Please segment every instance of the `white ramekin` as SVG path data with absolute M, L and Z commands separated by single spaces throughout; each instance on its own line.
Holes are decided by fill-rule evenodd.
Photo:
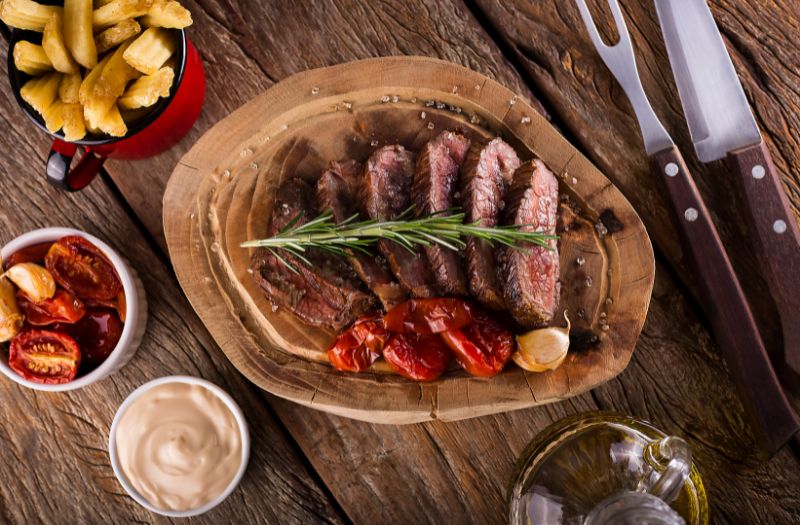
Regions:
M 137 274 L 122 257 L 104 242 L 89 234 L 75 229 L 56 227 L 51 227 L 31 231 L 16 238 L 4 246 L 0 251 L 3 260 L 22 248 L 37 244 L 56 241 L 65 236 L 75 235 L 83 237 L 104 253 L 114 266 L 121 280 L 126 300 L 126 319 L 120 339 L 115 348 L 101 365 L 87 374 L 80 376 L 68 383 L 54 385 L 37 383 L 23 378 L 8 366 L 8 354 L 0 351 L 0 371 L 10 379 L 24 386 L 37 390 L 57 392 L 79 389 L 111 375 L 127 363 L 135 353 L 139 346 L 143 337 L 147 320 L 147 303 L 143 286 Z
M 126 398 L 117 411 L 110 428 L 108 449 L 112 468 L 118 480 L 125 490 L 138 504 L 155 513 L 166 516 L 178 518 L 196 516 L 209 511 L 217 506 L 229 496 L 236 488 L 240 482 L 246 470 L 249 461 L 250 451 L 250 437 L 247 423 L 239 406 L 229 394 L 216 385 L 206 380 L 196 377 L 175 375 L 164 377 L 147 382 L 136 389 Z M 241 439 L 241 462 L 237 473 L 222 493 L 210 502 L 200 507 L 184 511 L 177 511 L 161 509 L 153 505 L 134 489 L 123 473 L 117 456 L 116 441 L 116 431 L 122 416 L 132 403 L 148 391 L 155 387 L 163 384 L 176 382 L 202 386 L 212 392 L 228 407 L 238 423 Z

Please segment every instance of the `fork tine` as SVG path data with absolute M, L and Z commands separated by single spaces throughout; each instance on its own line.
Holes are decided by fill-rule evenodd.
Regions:
M 581 16 L 589 34 L 590 38 L 595 46 L 599 51 L 604 48 L 608 47 L 603 41 L 598 31 L 591 14 L 585 1 L 586 0 L 575 0 L 580 12 Z
M 630 37 L 627 26 L 621 11 L 618 0 L 607 0 L 613 16 L 619 37 L 619 43 L 630 42 Z

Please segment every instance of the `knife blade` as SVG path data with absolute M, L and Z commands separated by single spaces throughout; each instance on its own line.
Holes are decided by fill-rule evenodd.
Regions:
M 652 109 L 640 81 L 630 36 L 617 0 L 608 0 L 620 39 L 613 47 L 605 44 L 599 34 L 585 0 L 575 0 L 591 40 L 600 56 L 624 90 L 633 107 L 654 173 L 665 182 L 676 217 L 682 240 L 707 303 L 706 308 L 720 349 L 738 385 L 743 402 L 753 422 L 757 438 L 771 456 L 799 431 L 800 424 L 783 391 L 773 369 L 751 311 L 715 226 L 680 152 Z
M 756 238 L 756 252 L 780 314 L 786 362 L 800 374 L 800 289 L 800 231 L 794 214 L 784 192 L 781 180 L 759 131 L 738 77 L 706 0 L 655 0 L 656 9 L 684 112 L 698 159 L 703 162 L 710 162 L 724 157 L 730 170 L 736 175 L 744 196 L 751 230 Z

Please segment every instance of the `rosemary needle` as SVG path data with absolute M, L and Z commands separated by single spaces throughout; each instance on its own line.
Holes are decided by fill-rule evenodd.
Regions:
M 558 239 L 556 235 L 537 232 L 523 231 L 524 225 L 485 227 L 478 222 L 464 224 L 465 214 L 456 208 L 420 218 L 412 218 L 412 207 L 393 220 L 386 221 L 366 220 L 358 221 L 357 214 L 339 223 L 335 223 L 330 210 L 303 224 L 298 224 L 303 216 L 302 211 L 294 216 L 284 228 L 271 238 L 243 242 L 241 247 L 263 247 L 274 253 L 282 263 L 294 270 L 276 251 L 281 249 L 295 256 L 306 264 L 311 265 L 304 253 L 307 249 L 315 248 L 339 255 L 347 255 L 354 251 L 371 255 L 370 249 L 380 240 L 384 239 L 395 242 L 411 251 L 417 246 L 430 246 L 436 244 L 457 251 L 466 245 L 464 238 L 470 236 L 483 239 L 493 245 L 500 244 L 523 250 L 531 245 L 552 249 L 549 240 Z

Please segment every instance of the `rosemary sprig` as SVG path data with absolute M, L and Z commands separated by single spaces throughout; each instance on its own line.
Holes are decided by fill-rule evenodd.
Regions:
M 335 223 L 330 210 L 303 224 L 297 225 L 302 218 L 302 211 L 294 216 L 284 228 L 271 238 L 243 242 L 240 247 L 264 247 L 274 254 L 283 264 L 296 271 L 277 251 L 285 250 L 311 267 L 311 262 L 303 255 L 307 249 L 315 248 L 339 255 L 347 255 L 348 250 L 371 254 L 370 249 L 382 238 L 397 243 L 412 252 L 415 246 L 429 246 L 436 244 L 456 251 L 466 245 L 464 238 L 470 236 L 483 239 L 493 245 L 499 244 L 522 250 L 528 249 L 527 244 L 551 249 L 549 241 L 558 237 L 556 235 L 534 232 L 522 231 L 523 225 L 484 227 L 477 222 L 464 224 L 465 215 L 458 207 L 421 218 L 413 218 L 413 206 L 392 221 L 358 220 L 358 215 L 354 215 L 343 222 Z

